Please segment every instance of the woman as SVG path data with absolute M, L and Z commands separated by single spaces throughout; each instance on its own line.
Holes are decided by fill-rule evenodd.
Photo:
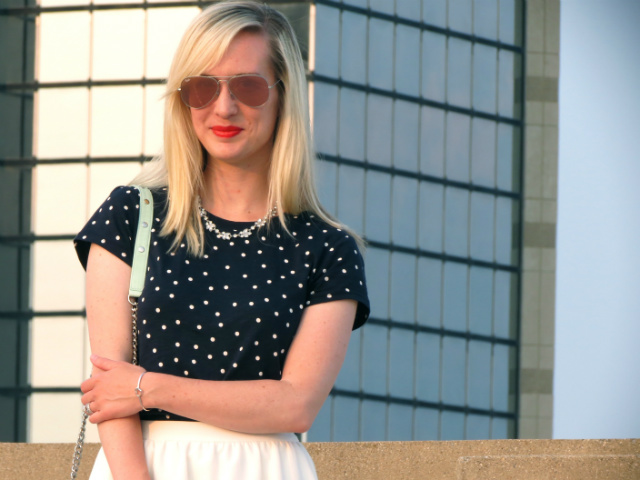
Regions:
M 281 14 L 265 5 L 235 1 L 212 4 L 193 21 L 178 47 L 167 82 L 164 151 L 131 183 L 151 187 L 154 198 L 154 219 L 145 288 L 138 302 L 139 366 L 131 365 L 131 320 L 128 291 L 139 198 L 137 189 L 117 187 L 76 238 L 76 250 L 87 271 L 87 313 L 94 368 L 92 378 L 82 383 L 83 401 L 91 413 L 90 422 L 98 424 L 102 447 L 92 474 L 92 479 L 316 478 L 312 461 L 293 433 L 308 430 L 332 387 L 345 356 L 350 332 L 365 323 L 369 310 L 358 238 L 326 215 L 318 201 L 312 179 L 313 152 L 310 141 L 305 72 L 293 30 Z

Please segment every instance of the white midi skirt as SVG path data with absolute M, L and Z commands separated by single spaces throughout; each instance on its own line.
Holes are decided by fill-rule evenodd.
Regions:
M 316 480 L 317 476 L 313 462 L 306 450 L 294 434 L 247 434 L 230 431 L 197 422 L 159 421 L 143 421 L 142 426 L 146 459 L 152 480 Z M 103 449 L 100 449 L 89 480 L 113 480 Z

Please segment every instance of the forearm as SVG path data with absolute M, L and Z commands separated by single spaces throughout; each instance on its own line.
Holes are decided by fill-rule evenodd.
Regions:
M 303 432 L 309 429 L 326 395 L 317 399 L 286 381 L 268 380 L 242 381 L 209 381 L 197 380 L 156 373 L 148 373 L 144 378 L 142 386 L 144 391 L 143 398 L 146 408 L 157 408 L 225 429 L 250 433 Z
M 138 415 L 129 417 L 110 420 L 99 424 L 98 429 L 101 442 L 114 480 L 139 480 L 149 480 L 150 478 L 146 461 L 140 421 Z

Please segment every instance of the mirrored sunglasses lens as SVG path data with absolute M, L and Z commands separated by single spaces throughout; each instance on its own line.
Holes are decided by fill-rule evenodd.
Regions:
M 217 96 L 218 90 L 218 84 L 215 79 L 204 77 L 189 77 L 184 79 L 181 85 L 181 98 L 186 105 L 192 108 L 202 108 L 212 101 Z
M 267 101 L 269 96 L 269 87 L 267 82 L 263 77 L 247 75 L 232 78 L 229 82 L 229 87 L 234 96 L 241 102 L 250 107 L 256 107 L 264 105 Z

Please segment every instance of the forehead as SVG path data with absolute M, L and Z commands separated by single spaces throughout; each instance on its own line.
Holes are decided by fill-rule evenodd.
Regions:
M 223 76 L 240 74 L 241 73 L 258 73 L 268 77 L 272 75 L 271 54 L 268 39 L 264 33 L 253 31 L 243 31 L 234 37 L 226 51 L 217 63 L 208 67 L 204 73 L 208 75 Z

